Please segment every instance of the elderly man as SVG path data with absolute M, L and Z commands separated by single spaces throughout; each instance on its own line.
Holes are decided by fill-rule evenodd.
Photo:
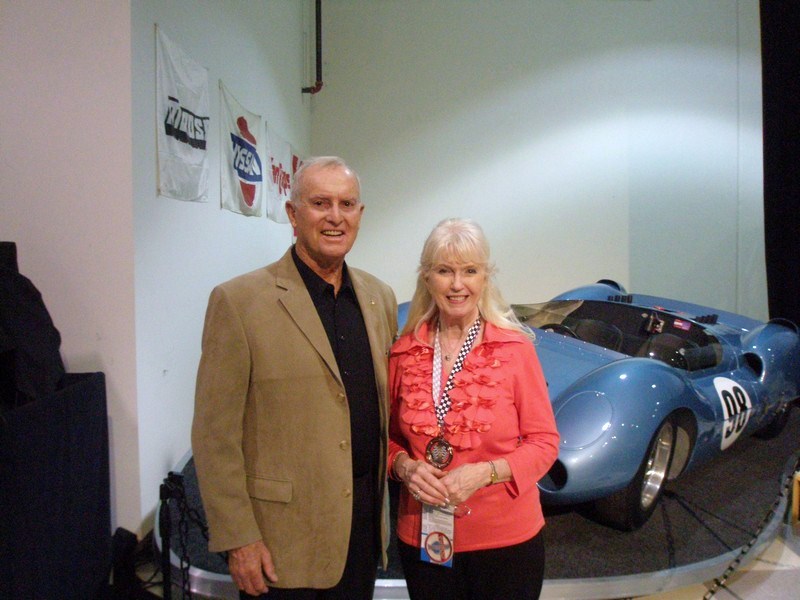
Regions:
M 199 483 L 210 531 L 210 551 L 228 551 L 229 569 L 243 599 L 269 592 L 268 599 L 371 599 L 379 557 L 387 545 L 385 480 L 387 433 L 386 367 L 388 350 L 395 336 L 397 304 L 392 290 L 376 278 L 345 263 L 345 256 L 354 244 L 364 209 L 358 176 L 338 157 L 322 157 L 306 160 L 296 174 L 291 199 L 285 207 L 298 239 L 279 261 L 219 285 L 211 293 L 206 316 L 197 381 L 192 443 Z

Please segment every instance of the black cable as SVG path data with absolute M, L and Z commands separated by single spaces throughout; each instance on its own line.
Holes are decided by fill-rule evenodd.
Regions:
M 689 502 L 679 495 L 670 491 L 665 491 L 664 496 L 678 503 L 684 509 L 687 514 L 698 522 L 712 537 L 718 541 L 721 546 L 728 550 L 734 549 L 733 547 L 722 539 L 720 535 L 698 514 L 689 506 Z M 726 524 L 730 524 L 726 520 L 711 512 L 698 507 L 698 509 Z M 741 532 L 748 533 L 747 529 L 738 528 Z
M 674 492 L 668 491 L 664 491 L 665 496 L 671 498 L 677 502 L 691 515 L 697 520 L 702 523 L 704 523 L 700 516 L 695 512 L 701 512 L 742 533 L 749 533 L 749 530 L 722 516 L 712 512 L 696 503 Z

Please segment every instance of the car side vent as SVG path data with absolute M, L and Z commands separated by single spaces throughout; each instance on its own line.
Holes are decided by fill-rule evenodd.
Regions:
M 608 296 L 608 301 L 613 302 L 618 302 L 622 303 L 631 304 L 633 300 L 632 293 L 627 295 L 612 295 Z
M 763 375 L 764 365 L 762 359 L 757 355 L 751 352 L 743 353 L 743 357 L 746 364 L 753 372 L 759 379 Z
M 699 316 L 695 319 L 698 323 L 715 325 L 718 322 L 719 316 L 718 314 L 710 314 L 706 315 Z

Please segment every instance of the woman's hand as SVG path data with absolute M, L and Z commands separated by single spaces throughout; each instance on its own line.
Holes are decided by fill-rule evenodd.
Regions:
M 457 505 L 466 501 L 475 491 L 490 484 L 491 480 L 491 468 L 488 462 L 464 464 L 444 474 L 440 482 L 445 485 L 448 498 L 453 505 Z
M 405 452 L 395 460 L 394 469 L 395 473 L 402 481 L 416 500 L 424 503 L 441 506 L 449 504 L 446 487 L 441 480 L 445 473 L 424 461 L 413 460 Z

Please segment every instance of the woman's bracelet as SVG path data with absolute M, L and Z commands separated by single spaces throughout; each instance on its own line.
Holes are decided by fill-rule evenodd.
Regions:
M 495 465 L 493 461 L 489 460 L 488 462 L 491 470 L 490 475 L 490 485 L 494 485 L 499 481 L 499 477 Z
M 391 467 L 390 474 L 391 475 L 393 474 L 395 479 L 402 482 L 403 480 L 399 473 L 397 472 L 396 468 L 396 464 L 401 455 L 406 454 L 404 455 L 409 456 L 408 451 L 402 450 L 397 453 L 393 459 Z

